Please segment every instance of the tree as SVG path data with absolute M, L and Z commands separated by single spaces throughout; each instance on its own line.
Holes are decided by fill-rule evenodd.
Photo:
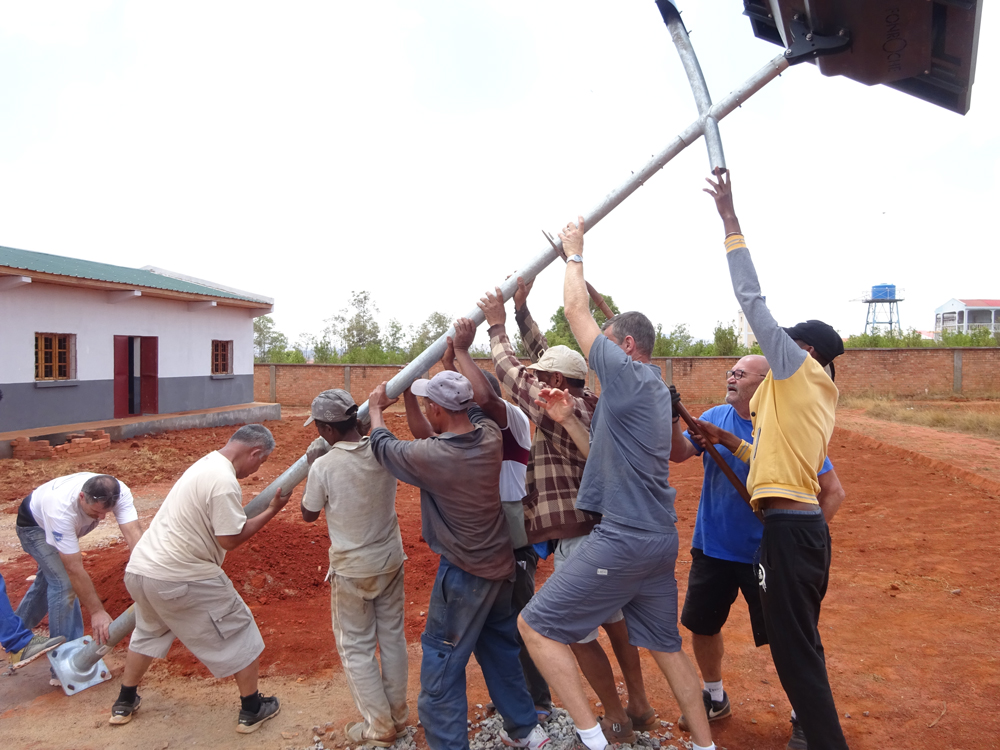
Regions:
M 716 356 L 729 356 L 742 357 L 749 353 L 749 350 L 739 342 L 738 335 L 733 325 L 723 326 L 720 321 L 714 329 L 714 348 Z
M 379 312 L 368 291 L 352 292 L 349 305 L 327 321 L 329 325 L 324 333 L 324 337 L 334 341 L 339 339 L 345 351 L 364 349 L 373 345 L 380 347 L 380 329 L 375 317 Z
M 690 333 L 686 324 L 680 324 L 674 327 L 669 335 L 664 335 L 662 331 L 662 323 L 657 328 L 652 356 L 659 357 L 668 357 L 689 356 L 685 353 L 692 347 L 693 337 Z
M 254 319 L 254 360 L 259 363 L 268 362 L 278 362 L 288 349 L 288 341 L 287 336 L 276 329 L 272 318 L 268 314 Z
M 544 333 L 550 346 L 563 345 L 580 352 L 580 348 L 571 330 L 564 311 L 564 307 L 560 306 L 551 318 L 551 328 Z M 591 299 L 588 306 L 598 326 L 602 326 L 608 318 L 597 307 Z M 621 312 L 610 296 L 605 296 L 605 301 L 616 316 Z
M 415 357 L 426 349 L 451 327 L 452 317 L 440 312 L 432 312 L 424 322 L 414 331 L 409 347 L 409 355 L 411 359 Z

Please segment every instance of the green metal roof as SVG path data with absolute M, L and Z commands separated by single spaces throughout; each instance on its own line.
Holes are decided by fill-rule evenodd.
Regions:
M 0 265 L 18 269 L 86 279 L 118 283 L 133 286 L 254 302 L 264 305 L 272 305 L 272 300 L 262 296 L 240 294 L 206 285 L 176 278 L 147 270 L 131 268 L 67 257 L 0 246 Z

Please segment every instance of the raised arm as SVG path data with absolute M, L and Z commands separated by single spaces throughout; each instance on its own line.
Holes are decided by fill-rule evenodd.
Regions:
M 518 281 L 518 287 L 513 296 L 515 316 L 521 338 L 531 360 L 536 363 L 549 347 L 546 337 L 540 330 L 531 315 L 526 305 L 526 301 L 534 282 L 527 284 L 519 276 Z
M 451 353 L 459 372 L 469 380 L 473 388 L 474 401 L 502 430 L 507 428 L 507 408 L 502 398 L 496 393 L 484 374 L 472 359 L 469 350 L 474 340 L 476 330 L 475 325 L 470 319 L 460 318 L 455 323 L 455 339 L 448 338 L 448 346 L 445 357 Z
M 714 199 L 726 232 L 725 246 L 735 295 L 771 368 L 773 379 L 780 380 L 788 378 L 798 370 L 808 354 L 797 345 L 777 323 L 769 311 L 761 294 L 759 282 L 735 213 L 731 185 L 731 174 L 726 170 L 720 168 L 716 170 L 717 182 L 707 177 L 710 188 L 705 189 Z
M 589 295 L 584 277 L 583 262 L 567 261 L 564 282 L 564 313 L 585 358 L 589 358 L 590 348 L 601 332 L 589 309 Z M 580 216 L 577 224 L 570 222 L 559 235 L 563 243 L 563 248 L 567 258 L 583 255 L 584 218 Z
M 562 425 L 586 459 L 589 455 L 590 439 L 589 430 L 575 414 L 573 400 L 568 391 L 550 388 L 540 390 L 539 397 L 536 401 L 537 406 L 545 411 L 552 420 Z

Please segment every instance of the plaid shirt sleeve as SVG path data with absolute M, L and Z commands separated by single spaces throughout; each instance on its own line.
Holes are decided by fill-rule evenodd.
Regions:
M 544 386 L 532 371 L 522 365 L 507 337 L 504 326 L 491 326 L 489 330 L 492 354 L 498 378 L 511 394 L 511 399 L 545 435 L 559 452 L 567 457 L 584 462 L 585 460 L 569 434 L 562 425 L 552 419 L 545 410 L 536 405 L 535 401 Z M 589 428 L 594 408 L 585 399 L 575 398 L 574 412 L 578 419 Z
M 546 337 L 540 330 L 531 316 L 526 305 L 515 311 L 515 317 L 522 340 L 533 363 L 537 362 L 549 347 Z

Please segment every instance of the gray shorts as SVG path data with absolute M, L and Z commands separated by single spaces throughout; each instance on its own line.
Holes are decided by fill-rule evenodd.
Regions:
M 558 540 L 555 546 L 553 558 L 553 565 L 554 571 L 560 569 L 574 552 L 579 548 L 588 537 L 587 535 Z M 599 629 L 596 628 L 577 642 L 582 643 L 588 643 L 596 640 L 599 634 Z M 619 609 L 602 624 L 610 624 L 618 622 L 623 619 L 623 612 Z
M 165 658 L 175 637 L 217 678 L 227 677 L 250 665 L 263 652 L 264 644 L 251 612 L 224 573 L 216 578 L 190 582 L 164 581 L 126 572 L 124 582 L 135 603 L 136 625 L 130 639 L 129 650 L 153 658 Z
M 528 625 L 541 635 L 565 644 L 577 642 L 611 617 L 618 609 L 622 610 L 628 627 L 630 644 L 656 651 L 677 652 L 682 646 L 678 628 L 677 587 L 674 569 L 678 550 L 678 537 L 676 533 L 651 532 L 615 524 L 605 520 L 593 530 L 572 556 L 550 578 L 520 614 Z

